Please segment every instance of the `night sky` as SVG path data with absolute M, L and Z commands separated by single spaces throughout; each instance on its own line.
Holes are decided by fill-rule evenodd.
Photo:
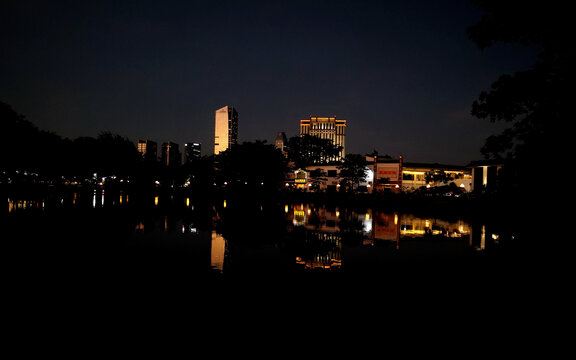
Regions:
M 226 105 L 235 106 L 239 113 L 239 141 L 266 140 L 273 143 L 278 131 L 284 131 L 289 137 L 299 135 L 299 120 L 311 116 L 336 116 L 347 120 L 347 152 L 364 154 L 376 150 L 381 154 L 402 155 L 408 162 L 435 162 L 460 165 L 482 158 L 479 150 L 487 136 L 498 132 L 503 127 L 470 116 L 471 103 L 502 74 L 527 69 L 534 61 L 533 51 L 514 45 L 499 45 L 482 51 L 466 36 L 466 29 L 480 19 L 481 13 L 466 0 L 370 1 L 29 1 L 6 0 L 0 4 L 0 98 L 43 130 L 53 131 L 64 137 L 95 136 L 104 131 L 120 134 L 133 140 L 149 139 L 161 142 L 202 142 L 204 156 L 213 152 L 214 110 Z

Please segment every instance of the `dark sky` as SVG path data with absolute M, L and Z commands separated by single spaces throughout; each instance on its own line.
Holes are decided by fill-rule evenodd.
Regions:
M 481 13 L 466 0 L 376 1 L 146 1 L 28 1 L 6 0 L 0 6 L 0 98 L 42 129 L 53 131 L 65 137 L 94 136 L 103 131 L 117 133 L 136 141 L 140 138 L 181 143 L 194 141 L 203 143 L 203 155 L 213 152 L 214 110 L 226 105 L 235 106 L 239 113 L 239 141 L 267 140 L 272 143 L 278 131 L 285 131 L 288 136 L 298 135 L 300 119 L 312 116 L 335 116 L 348 120 L 347 153 L 366 153 L 376 149 L 380 154 L 403 155 L 406 161 L 463 164 L 481 157 L 479 149 L 488 135 L 498 132 L 502 127 L 470 116 L 471 103 L 500 75 L 528 68 L 535 59 L 531 51 L 518 46 L 502 45 L 482 51 L 466 36 L 466 29 L 480 19 Z

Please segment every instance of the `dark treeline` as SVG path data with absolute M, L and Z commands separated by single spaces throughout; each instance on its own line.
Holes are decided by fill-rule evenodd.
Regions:
M 127 176 L 134 173 L 137 169 L 140 157 L 134 144 L 127 138 L 107 132 L 100 133 L 97 137 L 79 137 L 73 140 L 62 137 L 52 132 L 39 129 L 22 115 L 17 113 L 10 105 L 0 102 L 0 168 L 5 173 L 16 174 L 25 173 L 38 176 L 47 181 L 58 181 L 64 178 L 70 179 L 76 177 L 81 179 L 92 178 L 94 173 L 106 175 Z

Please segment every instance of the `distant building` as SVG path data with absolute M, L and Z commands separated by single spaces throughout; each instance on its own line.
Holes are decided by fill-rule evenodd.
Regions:
M 137 149 L 138 151 L 141 155 L 144 160 L 149 161 L 156 161 L 157 159 L 157 143 L 153 141 L 149 140 L 138 140 L 138 144 Z
M 214 151 L 215 155 L 230 148 L 237 143 L 238 131 L 238 113 L 234 107 L 225 106 L 215 111 L 215 128 Z
M 284 132 L 278 132 L 277 136 L 275 140 L 275 148 L 280 150 L 285 157 L 289 156 L 286 150 L 288 140 Z
M 192 142 L 190 143 L 185 143 L 184 148 L 184 163 L 189 163 L 195 159 L 197 159 L 201 158 L 201 144 Z
M 304 119 L 300 120 L 300 136 L 307 135 L 317 136 L 319 138 L 332 140 L 333 144 L 342 147 L 339 158 L 334 160 L 340 160 L 344 158 L 346 153 L 345 150 L 346 126 L 346 120 L 342 119 L 336 119 L 336 117 L 311 117 L 308 119 Z
M 162 145 L 162 159 L 161 157 L 162 163 L 166 166 L 176 166 L 181 165 L 181 155 L 179 149 L 179 145 L 175 143 L 171 142 L 164 142 Z

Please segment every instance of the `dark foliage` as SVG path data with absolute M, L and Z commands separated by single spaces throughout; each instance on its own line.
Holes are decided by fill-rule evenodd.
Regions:
M 508 179 L 518 186 L 524 181 L 533 182 L 533 177 L 529 175 L 535 164 L 545 163 L 565 152 L 564 128 L 569 124 L 569 90 L 574 80 L 574 48 L 569 29 L 571 28 L 569 3 L 555 0 L 544 3 L 540 2 L 485 0 L 471 1 L 485 12 L 478 23 L 468 29 L 468 35 L 482 50 L 496 43 L 517 43 L 532 47 L 538 51 L 538 60 L 529 70 L 503 75 L 492 85 L 491 91 L 482 92 L 472 106 L 472 114 L 481 119 L 487 119 L 493 122 L 500 121 L 508 122 L 512 125 L 500 134 L 489 137 L 481 151 L 487 158 L 507 159 L 509 175 Z
M 216 182 L 220 187 L 225 183 L 227 189 L 239 191 L 261 189 L 265 190 L 276 189 L 283 182 L 286 171 L 286 160 L 281 152 L 272 145 L 264 143 L 266 141 L 257 141 L 253 142 L 244 142 L 225 151 L 215 157 L 216 178 Z
M 95 173 L 104 176 L 127 176 L 133 174 L 137 168 L 140 161 L 140 157 L 133 142 L 124 137 L 107 132 L 103 132 L 95 138 L 89 137 L 80 137 L 74 140 L 63 138 L 53 133 L 41 130 L 15 111 L 7 104 L 0 102 L 0 168 L 4 171 L 17 171 L 37 173 L 45 179 L 55 179 L 65 177 L 77 177 L 82 178 L 91 177 Z
M 334 162 L 339 155 L 342 148 L 341 146 L 334 145 L 332 141 L 328 139 L 322 139 L 320 137 L 309 135 L 291 137 L 288 141 L 288 159 L 293 162 L 297 168 L 304 168 L 310 165 L 324 164 Z

